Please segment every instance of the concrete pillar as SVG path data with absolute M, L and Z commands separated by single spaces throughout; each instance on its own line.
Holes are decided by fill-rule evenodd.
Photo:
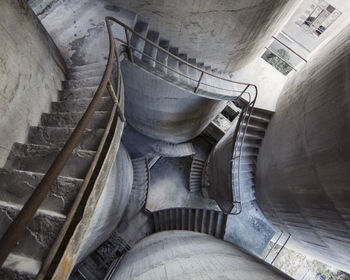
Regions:
M 198 95 L 188 90 L 186 90 L 155 75 L 128 61 L 124 60 L 122 63 L 122 69 L 125 88 L 125 112 L 128 123 L 141 133 L 155 139 L 161 140 L 172 143 L 178 143 L 185 142 L 198 136 L 209 124 L 224 108 L 227 102 L 225 101 L 209 99 Z
M 288 81 L 278 102 L 276 112 L 271 121 L 260 152 L 257 167 L 257 202 L 270 221 L 280 228 L 290 233 L 305 253 L 309 253 L 348 272 L 350 268 L 350 115 L 350 25 L 341 31 L 333 41 L 312 56 L 308 64 Z
M 233 245 L 209 235 L 199 233 L 184 231 L 166 231 L 160 233 L 154 234 L 137 243 L 133 249 L 127 253 L 112 276 L 112 280 L 133 279 L 145 280 L 162 279 L 242 279 L 258 280 L 288 279 L 290 278 L 268 264 L 242 251 Z

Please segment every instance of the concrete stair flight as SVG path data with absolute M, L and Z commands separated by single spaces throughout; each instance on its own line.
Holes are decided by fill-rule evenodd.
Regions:
M 133 208 L 130 214 L 130 218 L 140 211 L 145 206 L 147 197 L 148 190 L 150 182 L 150 175 L 147 158 L 142 157 L 138 158 L 132 160 L 133 170 L 134 170 L 133 175 L 133 184 L 129 201 L 129 205 Z
M 208 234 L 223 239 L 225 232 L 226 227 L 227 215 L 223 213 L 218 211 L 205 209 L 185 208 L 170 208 L 153 212 L 152 211 L 153 221 L 154 219 L 155 232 L 170 230 L 183 230 L 194 231 Z
M 177 60 L 155 47 L 145 41 L 133 33 L 131 36 L 131 47 L 133 54 L 134 62 L 138 65 L 170 82 L 176 84 L 193 92 L 201 73 L 201 72 Z M 171 53 L 181 59 L 189 63 L 213 74 L 219 75 L 225 78 L 230 78 L 229 74 L 224 74 L 206 65 L 202 62 L 197 62 L 196 58 L 192 58 L 182 51 L 176 46 L 172 45 L 168 40 L 164 38 L 156 31 L 150 29 L 148 23 L 140 20 L 138 20 L 133 28 L 138 33 Z M 198 91 L 197 94 L 216 99 L 228 100 L 232 100 L 232 91 L 230 94 L 227 90 L 243 90 L 244 87 L 240 88 L 240 86 L 234 85 L 232 83 L 215 78 L 206 74 L 204 74 L 202 82 L 203 82 Z
M 205 163 L 205 160 L 204 160 L 194 157 L 191 164 L 190 174 L 189 187 L 189 191 L 191 192 L 195 192 L 201 190 L 202 182 L 202 176 Z
M 59 92 L 59 100 L 52 103 L 52 113 L 42 113 L 41 125 L 29 127 L 28 143 L 14 143 L 5 165 L 0 170 L 0 221 L 1 225 L 0 236 L 2 236 L 8 227 L 35 189 L 68 138 L 89 104 L 102 76 L 105 62 L 85 65 L 71 68 L 66 76 L 70 79 L 63 82 L 64 90 Z M 102 100 L 88 128 L 84 133 L 83 138 L 73 153 L 54 185 L 27 228 L 1 269 L 0 274 L 0 279 L 34 279 L 59 232 L 82 185 L 86 174 L 94 157 L 108 120 L 112 106 L 112 100 L 106 95 Z
M 273 114 L 273 112 L 261 109 L 254 108 L 250 119 L 248 123 L 244 122 L 244 127 L 247 126 L 247 129 L 242 148 L 241 161 L 239 173 L 239 177 L 241 189 L 241 200 L 243 203 L 255 200 L 255 178 L 256 164 L 259 151 L 263 139 L 270 120 Z M 234 184 L 238 184 L 238 163 L 236 159 L 236 163 L 234 173 Z M 238 146 L 242 144 L 243 138 L 242 133 L 239 133 L 237 137 Z M 240 150 L 236 147 L 236 151 Z

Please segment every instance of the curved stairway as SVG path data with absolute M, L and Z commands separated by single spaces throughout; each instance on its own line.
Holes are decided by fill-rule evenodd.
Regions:
M 94 92 L 98 85 L 104 69 L 104 62 L 71 68 L 67 76 L 70 79 L 63 82 L 64 90 L 59 92 L 59 101 L 52 103 L 52 113 L 42 113 L 40 126 L 30 126 L 27 144 L 16 143 L 13 145 L 4 168 L 0 168 L 0 237 L 4 233 L 14 218 L 37 186 L 83 114 L 92 98 Z M 107 124 L 112 104 L 110 97 L 106 96 L 102 101 L 82 139 L 70 158 L 47 197 L 15 247 L 0 270 L 0 279 L 33 279 L 38 272 L 50 248 L 59 232 L 74 201 L 75 197 L 83 183 L 86 174 L 94 157 L 104 130 Z M 98 78 L 85 78 L 91 76 L 91 72 Z
M 132 60 L 138 65 L 170 82 L 193 92 L 197 86 L 197 82 L 200 77 L 200 72 L 177 60 L 146 42 L 132 33 L 130 42 L 133 55 Z M 230 79 L 229 75 L 215 69 L 211 69 L 211 66 L 206 65 L 202 62 L 197 62 L 195 58 L 190 58 L 187 54 L 180 51 L 179 48 L 173 45 L 165 38 L 161 37 L 160 33 L 149 28 L 149 24 L 143 21 L 138 20 L 133 28 L 138 33 L 172 54 L 185 61 L 206 71 L 219 75 L 224 78 Z M 200 87 L 196 90 L 196 94 L 210 98 L 231 101 L 233 92 L 229 93 L 229 90 L 243 90 L 245 86 L 235 85 L 229 82 L 212 77 L 208 75 L 204 75 Z
M 244 121 L 244 127 L 247 126 L 247 130 L 244 139 L 242 150 L 240 168 L 239 173 L 239 177 L 241 188 L 241 202 L 247 202 L 255 200 L 255 178 L 256 164 L 259 152 L 259 150 L 270 120 L 273 114 L 273 112 L 261 109 L 254 108 L 248 123 Z M 241 131 L 237 137 L 237 141 L 238 147 L 242 144 L 243 137 Z M 238 164 L 234 171 L 234 181 L 237 185 L 238 179 Z M 239 149 L 236 145 L 236 151 Z
M 183 230 L 194 231 L 208 234 L 223 239 L 225 232 L 226 227 L 227 215 L 223 213 L 218 211 L 205 209 L 185 208 L 171 208 L 152 212 L 152 216 L 154 221 L 155 232 L 158 232 L 168 230 Z

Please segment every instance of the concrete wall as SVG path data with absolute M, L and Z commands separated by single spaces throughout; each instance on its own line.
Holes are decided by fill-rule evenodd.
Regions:
M 240 250 L 231 244 L 206 234 L 184 231 L 166 231 L 160 233 L 154 234 L 142 240 L 130 251 L 126 255 L 110 279 L 153 279 L 238 279 L 257 279 L 261 280 L 266 279 L 291 279 L 259 260 Z
M 231 212 L 233 206 L 232 201 L 233 201 L 232 184 L 232 169 L 231 160 L 233 156 L 234 142 L 233 143 L 236 124 L 231 127 L 228 133 L 221 139 L 213 149 L 210 154 L 207 161 L 207 167 L 206 174 L 207 172 L 208 185 L 206 186 L 206 190 L 210 198 L 216 200 L 221 209 L 227 213 Z
M 111 16 L 116 18 L 128 25 L 133 27 L 135 17 L 135 13 L 123 10 L 112 4 L 107 1 L 86 0 L 82 1 L 78 0 L 62 1 L 63 0 L 43 1 L 33 1 L 32 7 L 37 11 L 40 6 L 45 7 L 39 9 L 41 22 L 52 36 L 69 65 L 82 65 L 107 60 L 109 43 L 106 26 L 104 20 L 106 16 Z M 115 35 L 120 34 L 121 38 L 125 37 L 124 31 L 112 26 L 113 31 Z
M 270 123 L 259 154 L 257 169 L 257 201 L 269 220 L 285 231 L 291 233 L 293 238 L 297 240 L 304 253 L 312 254 L 325 262 L 335 265 L 349 273 L 350 263 L 350 125 L 349 119 L 350 113 L 350 26 L 348 25 L 326 46 L 319 52 L 314 53 L 306 67 L 288 81 L 277 104 L 277 109 Z
M 89 225 L 89 229 L 81 249 L 77 262 L 78 263 L 84 259 L 89 254 L 97 248 L 103 242 L 108 239 L 118 224 L 128 203 L 130 193 L 132 188 L 133 178 L 133 167 L 128 153 L 122 144 L 121 144 L 111 171 L 108 177 L 108 180 L 103 192 L 100 197 L 91 221 Z
M 102 31 L 104 16 L 109 15 L 116 17 L 133 27 L 133 17 L 118 8 L 123 8 L 137 13 L 141 19 L 145 20 L 150 24 L 150 28 L 160 32 L 162 37 L 169 39 L 173 45 L 180 47 L 180 51 L 188 53 L 189 57 L 197 58 L 198 62 L 204 62 L 212 67 L 231 72 L 244 65 L 261 52 L 270 38 L 288 19 L 300 2 L 300 0 L 241 0 L 237 1 L 223 0 L 219 1 L 211 0 L 200 1 L 196 0 L 187 1 L 155 0 L 148 1 L 132 0 L 128 1 L 122 0 L 112 0 L 96 1 L 92 0 L 80 1 L 75 0 L 69 1 L 47 1 L 50 5 L 43 3 L 44 8 L 37 9 L 44 25 L 54 37 L 63 53 L 75 55 L 74 59 L 77 63 L 84 61 L 93 61 L 98 56 L 103 56 L 103 49 L 109 45 L 102 46 L 97 39 L 106 38 Z M 88 49 L 99 50 L 93 57 L 87 57 Z M 35 1 L 35 5 L 39 6 L 40 1 Z M 96 38 L 93 43 L 87 41 Z
M 292 14 L 300 1 L 278 0 L 241 0 L 237 1 L 225 0 L 218 1 L 214 0 L 199 1 L 195 0 L 182 0 L 178 1 L 166 0 L 153 0 L 149 1 L 131 0 L 127 1 L 121 0 L 110 0 L 110 2 L 124 8 L 135 12 L 150 24 L 150 28 L 160 32 L 163 37 L 169 39 L 171 43 L 179 47 L 181 52 L 187 53 L 190 57 L 197 58 L 198 62 L 202 61 L 211 66 L 227 72 L 232 72 L 244 65 L 258 54 L 265 47 L 266 43 Z
M 0 6 L 0 109 L 0 166 L 3 166 L 13 143 L 14 142 L 25 142 L 29 126 L 39 124 L 41 112 L 49 112 L 51 101 L 55 101 L 57 97 L 57 91 L 61 86 L 61 82 L 64 78 L 63 70 L 65 70 L 65 66 L 55 45 L 25 1 L 17 0 L 2 0 Z
M 179 143 L 187 141 L 199 135 L 205 128 L 225 107 L 226 101 L 221 101 L 204 98 L 164 80 L 144 70 L 136 65 L 124 60 L 122 63 L 122 69 L 125 88 L 125 113 L 129 124 L 143 134 L 153 138 L 173 143 Z

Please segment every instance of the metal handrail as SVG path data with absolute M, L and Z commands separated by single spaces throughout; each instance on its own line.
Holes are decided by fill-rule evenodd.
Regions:
M 69 159 L 74 149 L 75 149 L 82 137 L 84 132 L 93 116 L 97 108 L 106 89 L 109 91 L 113 101 L 117 107 L 117 113 L 122 121 L 126 121 L 122 110 L 119 106 L 118 101 L 115 95 L 113 87 L 110 81 L 115 55 L 115 45 L 111 28 L 109 21 L 114 19 L 110 17 L 105 18 L 109 39 L 109 50 L 108 61 L 102 78 L 93 98 L 85 112 L 67 141 L 55 159 L 39 184 L 21 210 L 2 237 L 0 241 L 0 266 L 2 266 L 11 251 L 16 245 L 21 236 L 44 200 L 64 167 Z M 118 70 L 118 82 L 121 74 Z M 116 61 L 119 65 L 119 60 Z
M 234 81 L 207 71 L 200 68 L 182 59 L 161 47 L 147 38 L 143 36 L 119 20 L 114 19 L 114 21 L 124 28 L 127 42 L 119 38 L 114 38 L 127 47 L 130 61 L 134 63 L 134 58 L 133 51 L 137 52 L 168 69 L 185 77 L 193 81 L 197 81 L 197 86 L 193 89 L 196 94 L 201 84 L 226 91 L 237 92 L 241 94 L 232 96 L 232 101 L 243 99 L 243 94 L 248 94 L 248 101 L 245 107 L 241 110 L 241 114 L 236 128 L 233 153 L 231 161 L 232 165 L 232 179 L 233 203 L 237 206 L 238 210 L 233 213 L 224 213 L 226 214 L 237 215 L 241 213 L 242 209 L 240 198 L 240 173 L 241 157 L 243 146 L 243 144 L 249 121 L 257 98 L 258 91 L 256 85 L 248 83 Z M 141 39 L 155 48 L 181 63 L 186 65 L 191 68 L 200 72 L 199 80 L 196 80 L 191 77 L 172 68 L 157 60 L 140 50 L 131 45 L 131 40 L 129 36 L 129 32 Z M 205 74 L 211 76 L 217 79 L 232 83 L 233 84 L 244 85 L 245 87 L 242 91 L 220 88 L 206 83 L 202 83 L 202 79 Z M 235 159 L 238 158 L 238 184 L 234 184 L 234 169 L 236 168 Z M 238 141 L 238 135 L 242 136 L 242 140 Z M 250 88 L 254 89 L 252 93 L 247 90 Z M 238 149 L 238 156 L 236 147 L 239 143 L 240 142 Z

